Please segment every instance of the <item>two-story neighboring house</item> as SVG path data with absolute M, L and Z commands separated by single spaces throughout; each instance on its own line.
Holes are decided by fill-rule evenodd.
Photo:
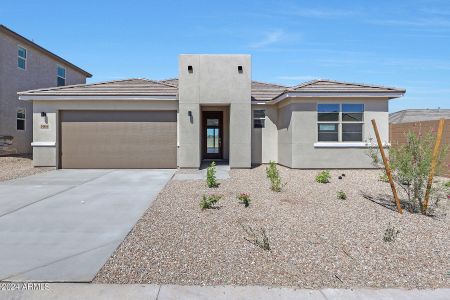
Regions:
M 12 137 L 12 144 L 9 148 L 16 153 L 32 153 L 31 143 L 33 139 L 33 115 L 32 102 L 19 101 L 17 98 L 17 92 L 33 89 L 78 84 L 84 84 L 87 77 L 91 77 L 91 74 L 76 66 L 64 59 L 58 56 L 0 24 L 0 136 L 7 137 Z

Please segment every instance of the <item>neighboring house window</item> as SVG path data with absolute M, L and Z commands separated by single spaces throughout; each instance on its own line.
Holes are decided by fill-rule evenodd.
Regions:
M 64 86 L 66 81 L 66 69 L 64 67 L 58 66 L 57 67 L 57 86 Z
M 19 46 L 18 49 L 18 68 L 25 70 L 26 68 L 27 50 L 24 48 Z
M 253 113 L 253 127 L 256 128 L 265 128 L 265 110 L 254 110 Z
M 317 110 L 318 112 L 318 142 L 338 142 L 340 141 L 345 142 L 362 141 L 363 137 L 362 131 L 363 131 L 364 104 L 318 104 Z
M 26 113 L 25 108 L 18 108 L 16 114 L 16 125 L 17 130 L 25 130 L 25 123 Z

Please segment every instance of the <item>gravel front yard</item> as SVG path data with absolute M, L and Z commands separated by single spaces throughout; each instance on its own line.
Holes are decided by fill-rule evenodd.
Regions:
M 317 184 L 314 179 L 318 171 L 310 170 L 292 170 L 279 167 L 282 178 L 287 184 L 281 193 L 271 192 L 265 172 L 265 166 L 249 170 L 230 170 L 231 180 L 222 180 L 219 188 L 209 190 L 203 181 L 171 181 L 95 278 L 95 283 L 147 283 L 199 285 L 252 285 L 291 286 L 305 288 L 395 287 L 412 288 L 427 288 L 450 287 L 450 220 L 448 216 L 438 219 L 406 213 L 402 215 L 364 198 L 361 191 L 374 196 L 390 193 L 389 183 L 378 181 L 380 170 L 333 170 L 331 184 Z M 265 228 L 270 241 L 271 251 L 264 251 L 244 239 L 247 235 L 240 224 Z M 200 211 L 199 204 L 202 194 L 223 194 L 218 204 L 219 208 Z M 394 242 L 383 242 L 383 236 L 390 223 L 401 232 Z M 251 200 L 250 208 L 246 208 L 236 200 L 236 195 L 241 192 L 249 193 Z M 346 192 L 347 200 L 338 200 L 336 194 L 340 189 Z M 343 173 L 347 174 L 341 181 L 336 177 Z
M 22 177 L 33 175 L 38 173 L 45 172 L 50 170 L 54 170 L 55 168 L 48 167 L 40 168 L 34 168 L 32 164 L 32 160 L 31 156 L 0 156 L 0 181 L 4 181 Z

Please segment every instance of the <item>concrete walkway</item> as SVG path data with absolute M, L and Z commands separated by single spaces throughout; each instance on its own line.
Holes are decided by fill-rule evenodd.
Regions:
M 0 183 L 0 280 L 23 281 L 90 282 L 109 257 L 123 240 L 160 191 L 173 175 L 176 170 L 57 170 Z
M 174 180 L 206 180 L 207 169 L 209 165 L 209 162 L 202 162 L 200 169 L 184 170 L 184 172 L 179 172 L 174 176 Z M 230 166 L 226 163 L 219 162 L 216 166 L 216 177 L 218 180 L 229 179 L 230 177 L 229 173 L 230 169 Z
M 47 284 L 47 286 L 31 286 L 25 285 L 25 289 L 19 285 L 20 290 L 10 291 L 0 290 L 0 299 L 103 299 L 108 300 L 121 299 L 173 300 L 178 299 L 183 300 L 206 299 L 223 300 L 227 299 L 232 300 L 246 299 L 269 300 L 279 299 L 284 300 L 298 299 L 317 300 L 391 300 L 395 299 L 408 300 L 450 300 L 450 289 L 424 290 L 378 289 L 357 289 L 353 290 L 333 289 L 312 290 L 285 288 L 270 288 L 258 286 L 247 286 L 243 287 L 229 286 L 204 287 L 196 286 L 156 285 L 109 285 L 87 284 Z

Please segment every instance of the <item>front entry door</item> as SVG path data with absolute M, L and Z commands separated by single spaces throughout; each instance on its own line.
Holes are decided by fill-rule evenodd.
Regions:
M 220 111 L 204 111 L 203 114 L 203 158 L 208 159 L 222 159 L 223 157 L 223 119 L 223 113 Z

